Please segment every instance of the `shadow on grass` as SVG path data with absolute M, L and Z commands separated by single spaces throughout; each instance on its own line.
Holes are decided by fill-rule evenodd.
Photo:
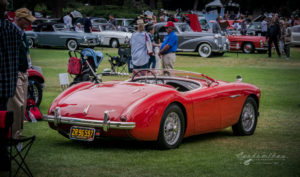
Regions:
M 109 149 L 109 150 L 113 149 L 132 150 L 132 151 L 139 150 L 160 150 L 160 149 L 155 141 L 140 141 L 132 139 L 116 138 L 98 138 L 94 140 L 96 141 L 90 142 L 72 140 L 68 140 L 56 142 L 54 142 L 55 146 L 59 146 L 67 148 L 71 148 L 86 149 L 86 148 L 93 149 Z M 235 137 L 234 136 L 231 131 L 221 131 L 217 132 L 209 133 L 205 134 L 197 135 L 183 139 L 183 140 L 181 144 L 184 144 L 203 143 L 221 138 L 231 137 Z

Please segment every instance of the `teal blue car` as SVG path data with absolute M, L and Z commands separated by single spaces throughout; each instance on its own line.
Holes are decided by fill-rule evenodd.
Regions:
M 80 47 L 85 47 L 92 48 L 101 44 L 99 40 L 100 36 L 94 34 L 72 31 L 68 29 L 67 28 L 65 24 L 51 23 L 42 23 L 33 31 L 26 31 L 27 38 L 29 42 L 30 47 L 46 46 L 57 47 L 65 47 L 70 50 L 75 50 L 79 48 Z

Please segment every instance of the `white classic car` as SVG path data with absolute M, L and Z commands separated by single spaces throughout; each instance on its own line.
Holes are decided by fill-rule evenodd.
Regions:
M 300 45 L 300 25 L 296 25 L 298 26 L 293 26 L 291 32 L 291 44 L 296 45 Z
M 102 23 L 104 24 L 99 24 L 99 31 L 97 31 L 93 30 L 93 34 L 98 34 L 100 37 L 100 42 L 102 46 L 109 46 L 113 48 L 116 48 L 125 43 L 125 42 L 130 40 L 132 33 L 128 32 L 118 31 L 112 24 L 108 23 Z

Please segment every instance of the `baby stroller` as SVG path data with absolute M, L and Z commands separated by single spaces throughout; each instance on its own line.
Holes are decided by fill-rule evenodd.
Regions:
M 116 75 L 128 75 L 128 71 L 127 73 L 126 70 L 127 66 L 128 68 L 129 73 L 131 70 L 129 66 L 130 66 L 131 54 L 131 49 L 128 47 L 119 47 L 118 51 L 118 55 L 120 56 L 112 56 L 108 54 L 105 55 L 107 55 L 111 58 L 108 60 L 111 66 L 111 73 L 101 73 L 104 75 L 109 75 L 107 74 Z
M 92 49 L 88 48 L 86 48 L 80 51 L 69 51 L 69 55 L 70 57 L 68 65 L 68 73 L 71 74 L 75 75 L 75 77 L 71 83 L 70 86 L 76 84 L 80 82 L 89 81 L 94 81 L 98 83 L 102 81 L 99 79 L 97 73 L 97 69 L 99 65 L 102 61 L 104 57 L 102 53 L 103 52 L 97 51 L 97 52 Z M 79 59 L 77 55 L 81 57 Z

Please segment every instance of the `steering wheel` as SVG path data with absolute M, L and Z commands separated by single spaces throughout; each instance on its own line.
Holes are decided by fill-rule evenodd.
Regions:
M 140 70 L 133 75 L 131 81 L 134 81 L 134 78 L 140 73 L 146 71 L 147 73 L 151 73 L 152 76 L 153 74 L 154 79 L 156 84 L 158 84 L 157 78 L 155 74 L 150 70 L 146 69 L 141 69 L 143 70 Z M 145 83 L 147 83 L 148 77 L 144 77 Z

